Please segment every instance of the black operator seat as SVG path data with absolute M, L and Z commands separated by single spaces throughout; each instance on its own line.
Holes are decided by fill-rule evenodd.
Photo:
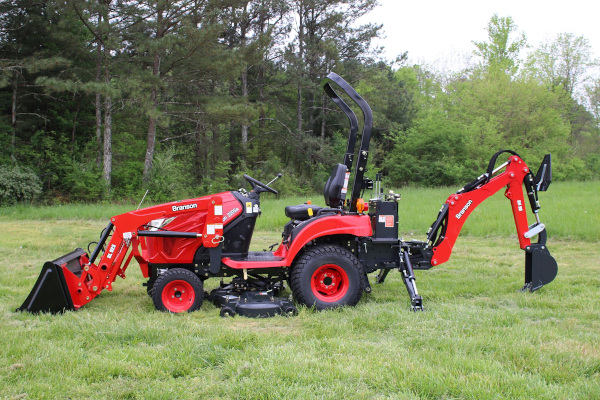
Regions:
M 347 166 L 344 164 L 337 164 L 333 169 L 332 173 L 327 181 L 325 185 L 324 192 L 325 201 L 326 205 L 332 208 L 338 208 L 343 205 L 346 195 L 348 182 L 347 177 Z
M 338 208 L 344 201 L 347 188 L 346 185 L 346 175 L 347 167 L 343 164 L 339 164 L 334 167 L 331 175 L 328 179 L 325 185 L 324 194 L 326 204 L 332 208 Z M 302 204 L 298 205 L 285 207 L 285 212 L 286 216 L 294 220 L 304 221 L 316 215 L 323 208 L 310 204 Z

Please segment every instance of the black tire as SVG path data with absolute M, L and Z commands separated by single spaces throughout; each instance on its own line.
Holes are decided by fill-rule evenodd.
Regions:
M 298 314 L 298 310 L 296 307 L 292 306 L 287 306 L 283 311 L 283 315 L 286 316 L 297 316 Z
M 228 306 L 223 306 L 220 311 L 220 315 L 222 318 L 233 317 L 237 314 L 236 313 L 234 309 Z
M 155 282 L 155 280 L 153 279 L 149 279 L 146 285 L 147 294 L 152 298 L 152 292 Z
M 295 262 L 291 272 L 290 280 L 292 292 L 297 302 L 321 310 L 344 306 L 355 306 L 362 296 L 363 288 L 363 277 L 364 273 L 358 259 L 348 250 L 336 245 L 319 245 L 307 251 Z
M 200 308 L 204 299 L 203 283 L 201 279 L 191 271 L 181 268 L 173 268 L 158 276 L 150 292 L 152 298 L 156 309 L 162 311 L 175 313 L 196 311 Z

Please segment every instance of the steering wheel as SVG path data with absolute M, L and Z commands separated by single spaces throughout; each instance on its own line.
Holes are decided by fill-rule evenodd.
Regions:
M 245 174 L 243 176 L 250 184 L 253 190 L 254 190 L 257 185 L 260 188 L 264 189 L 264 191 L 267 191 L 277 195 L 278 191 L 255 179 Z

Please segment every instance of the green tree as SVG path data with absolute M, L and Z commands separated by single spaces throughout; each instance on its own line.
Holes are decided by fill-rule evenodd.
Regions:
M 554 90 L 559 87 L 571 98 L 575 97 L 585 80 L 589 68 L 595 65 L 592 55 L 592 50 L 588 40 L 582 36 L 576 36 L 571 33 L 560 33 L 553 41 L 542 43 L 528 58 L 529 73 Z
M 148 120 L 147 129 L 147 145 L 143 173 L 143 182 L 149 182 L 157 139 L 157 131 L 159 127 L 166 128 L 169 124 L 169 114 L 170 104 L 178 104 L 177 94 L 172 91 L 174 87 L 191 82 L 201 73 L 214 69 L 209 64 L 217 65 L 214 60 L 207 59 L 214 54 L 214 48 L 218 43 L 218 36 L 221 32 L 218 17 L 221 4 L 216 1 L 206 1 L 186 0 L 181 1 L 165 0 L 134 0 L 132 9 L 139 13 L 136 18 L 142 21 L 127 32 L 127 50 L 135 59 L 131 60 L 144 68 L 143 74 L 139 76 L 137 95 L 147 92 L 147 96 L 139 99 L 144 106 Z M 192 61 L 199 64 L 193 66 Z
M 327 110 L 326 103 L 327 97 L 323 95 L 319 85 L 320 81 L 328 72 L 341 67 L 347 62 L 353 59 L 357 62 L 363 61 L 371 55 L 370 48 L 371 40 L 379 34 L 382 25 L 370 24 L 354 27 L 355 22 L 374 8 L 377 4 L 375 0 L 352 1 L 348 0 L 294 0 L 293 9 L 297 23 L 296 28 L 297 34 L 287 51 L 288 73 L 296 84 L 296 128 L 298 132 L 319 132 L 324 139 L 326 125 L 323 112 Z M 305 119 L 308 123 L 308 129 L 305 129 Z
M 518 28 L 511 17 L 500 17 L 495 13 L 490 20 L 486 29 L 488 36 L 488 41 L 484 42 L 472 42 L 476 47 L 475 54 L 482 57 L 485 66 L 492 68 L 499 68 L 512 76 L 518 70 L 519 64 L 519 54 L 521 50 L 527 46 L 527 40 L 524 33 L 517 33 L 517 37 L 513 37 Z
M 570 125 L 569 143 L 574 157 L 586 158 L 590 151 L 595 147 L 589 144 L 590 134 L 594 129 L 594 117 L 583 105 L 585 98 L 585 84 L 588 79 L 589 71 L 595 64 L 592 55 L 591 47 L 588 40 L 581 36 L 576 36 L 570 33 L 560 33 L 553 41 L 543 43 L 530 56 L 528 60 L 528 68 L 527 72 L 550 90 L 560 95 L 563 112 Z
M 590 111 L 594 117 L 594 131 L 597 137 L 600 137 L 600 78 L 596 78 L 589 83 L 586 87 L 587 100 L 589 105 Z

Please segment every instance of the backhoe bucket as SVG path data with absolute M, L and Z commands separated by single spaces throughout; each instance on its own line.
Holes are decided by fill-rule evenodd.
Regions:
M 526 249 L 525 282 L 524 290 L 528 290 L 532 292 L 553 281 L 557 274 L 558 269 L 556 260 L 551 256 L 546 246 L 541 244 L 533 244 Z
M 81 275 L 83 265 L 89 261 L 86 253 L 83 249 L 79 248 L 78 249 L 55 260 L 44 263 L 41 273 L 29 295 L 23 304 L 17 311 L 26 311 L 34 313 L 40 312 L 61 313 L 67 310 L 75 310 L 74 306 L 64 274 L 63 269 L 64 267 L 77 276 Z

